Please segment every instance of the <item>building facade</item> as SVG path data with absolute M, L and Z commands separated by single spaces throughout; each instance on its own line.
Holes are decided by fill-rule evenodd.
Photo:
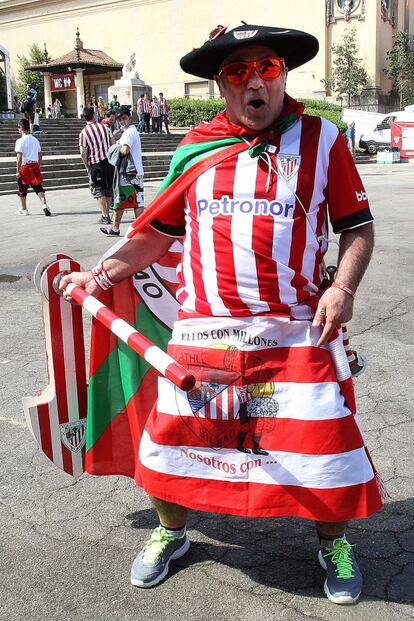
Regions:
M 210 30 L 218 24 L 236 26 L 242 18 L 247 23 L 268 24 L 308 31 L 315 35 L 320 43 L 320 50 L 315 59 L 291 72 L 288 79 L 288 92 L 295 96 L 318 98 L 327 96 L 321 80 L 328 76 L 332 62 L 331 46 L 339 41 L 346 30 L 355 26 L 360 53 L 370 77 L 370 97 L 374 103 L 387 96 L 391 86 L 383 71 L 386 64 L 386 52 L 391 49 L 393 36 L 399 29 L 414 33 L 414 0 L 296 0 L 290 3 L 279 0 L 172 0 L 0 0 L 0 47 L 9 54 L 11 77 L 17 76 L 17 54 L 25 54 L 31 43 L 46 44 L 51 59 L 57 58 L 71 50 L 74 33 L 79 28 L 86 48 L 104 51 L 108 56 L 123 62 L 135 51 L 140 76 L 157 94 L 160 90 L 168 97 L 213 97 L 218 95 L 215 83 L 184 74 L 179 67 L 179 57 L 206 41 Z M 108 75 L 99 82 L 99 78 L 90 84 L 90 95 L 104 95 L 108 86 Z

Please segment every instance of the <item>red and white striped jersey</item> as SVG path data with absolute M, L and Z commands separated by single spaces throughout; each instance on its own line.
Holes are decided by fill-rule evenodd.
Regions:
M 91 164 L 95 164 L 107 158 L 107 153 L 111 143 L 111 136 L 108 128 L 100 123 L 89 123 L 81 130 L 79 137 L 79 146 L 87 148 L 88 158 Z
M 146 113 L 150 113 L 151 111 L 151 101 L 148 99 L 144 99 L 143 102 L 142 107 L 143 105 L 143 112 Z
M 155 117 L 155 118 L 160 116 L 160 103 L 157 101 L 153 101 L 151 107 L 151 113 L 150 111 L 151 117 Z
M 322 278 L 322 258 L 327 249 L 328 214 L 335 233 L 359 226 L 372 220 L 365 191 L 345 142 L 335 125 L 324 119 L 305 115 L 270 145 L 266 156 L 252 158 L 247 151 L 227 160 L 203 173 L 176 205 L 151 224 L 158 230 L 174 236 L 185 235 L 182 261 L 178 268 L 179 287 L 177 298 L 184 312 L 212 316 L 242 316 L 267 313 L 290 313 L 291 308 L 304 303 L 317 294 Z

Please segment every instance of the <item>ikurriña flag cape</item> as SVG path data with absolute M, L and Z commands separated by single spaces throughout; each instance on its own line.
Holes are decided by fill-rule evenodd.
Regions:
M 148 416 L 156 400 L 158 372 L 94 319 L 92 326 L 90 356 L 90 375 L 89 379 L 86 454 L 86 472 L 97 475 L 118 474 L 134 477 L 137 468 L 139 442 Z M 204 171 L 229 157 L 246 150 L 255 158 L 263 152 L 269 139 L 287 130 L 303 112 L 303 105 L 286 95 L 282 112 L 274 127 L 270 131 L 254 134 L 243 126 L 230 123 L 224 112 L 208 123 L 202 123 L 182 140 L 171 161 L 169 172 L 153 201 L 127 231 L 126 236 L 111 248 L 102 259 L 111 255 L 177 200 Z M 102 302 L 160 347 L 166 349 L 179 308 L 174 296 L 177 285 L 175 269 L 181 258 L 181 245 L 175 241 L 168 252 L 154 265 L 100 295 Z

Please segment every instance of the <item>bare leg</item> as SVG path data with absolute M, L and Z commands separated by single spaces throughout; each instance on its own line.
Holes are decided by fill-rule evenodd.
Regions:
M 113 212 L 113 219 L 112 228 L 115 230 L 119 230 L 121 221 L 122 219 L 124 210 L 122 209 L 118 209 Z
M 142 207 L 137 207 L 139 208 L 134 208 L 134 210 L 135 218 L 136 218 L 141 215 L 144 211 L 144 208 Z
M 179 505 L 161 500 L 151 496 L 150 498 L 158 514 L 160 522 L 164 527 L 172 529 L 178 529 L 182 527 L 186 524 L 187 513 L 187 509 Z
M 39 198 L 42 204 L 42 205 L 46 205 L 47 203 L 46 204 L 45 192 L 39 192 L 38 195 Z
M 27 209 L 27 197 L 25 196 L 19 196 L 19 197 L 21 204 L 21 208 L 25 210 Z
M 328 539 L 333 540 L 342 537 L 345 533 L 348 522 L 321 522 L 315 521 L 316 529 L 319 537 L 323 539 Z
M 109 214 L 109 208 L 107 204 L 107 197 L 101 197 L 97 199 L 97 200 L 99 207 L 103 216 L 108 216 Z

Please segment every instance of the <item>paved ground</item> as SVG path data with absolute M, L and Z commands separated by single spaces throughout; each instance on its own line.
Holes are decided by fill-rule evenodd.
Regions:
M 207 620 L 307 619 L 398 620 L 414 618 L 414 517 L 412 447 L 414 437 L 412 373 L 413 369 L 413 263 L 412 259 L 414 170 L 411 165 L 384 167 L 368 165 L 361 168 L 376 218 L 377 246 L 375 256 L 358 295 L 355 318 L 352 323 L 353 343 L 369 356 L 369 371 L 356 382 L 366 439 L 392 497 L 382 512 L 367 521 L 352 524 L 351 532 L 365 575 L 364 596 L 356 607 L 342 608 L 329 603 L 322 594 L 323 575 L 315 559 L 316 543 L 311 524 L 303 520 L 248 520 L 194 512 L 189 523 L 193 545 L 187 556 L 176 563 L 168 582 L 146 592 L 129 586 L 130 561 L 156 523 L 144 494 L 125 478 L 82 478 L 76 482 L 50 465 L 40 453 L 25 426 L 20 399 L 43 388 L 47 382 L 38 297 L 30 279 L 38 258 L 53 251 L 67 252 L 89 267 L 111 242 L 99 233 L 94 205 L 84 190 L 55 192 L 49 196 L 54 218 L 44 218 L 34 196 L 29 199 L 30 218 L 16 217 L 17 197 L 1 197 L 3 232 L 0 242 L 0 288 L 1 292 L 0 355 L 1 408 L 0 413 L 0 617 L 1 621 L 104 620 L 166 619 Z

